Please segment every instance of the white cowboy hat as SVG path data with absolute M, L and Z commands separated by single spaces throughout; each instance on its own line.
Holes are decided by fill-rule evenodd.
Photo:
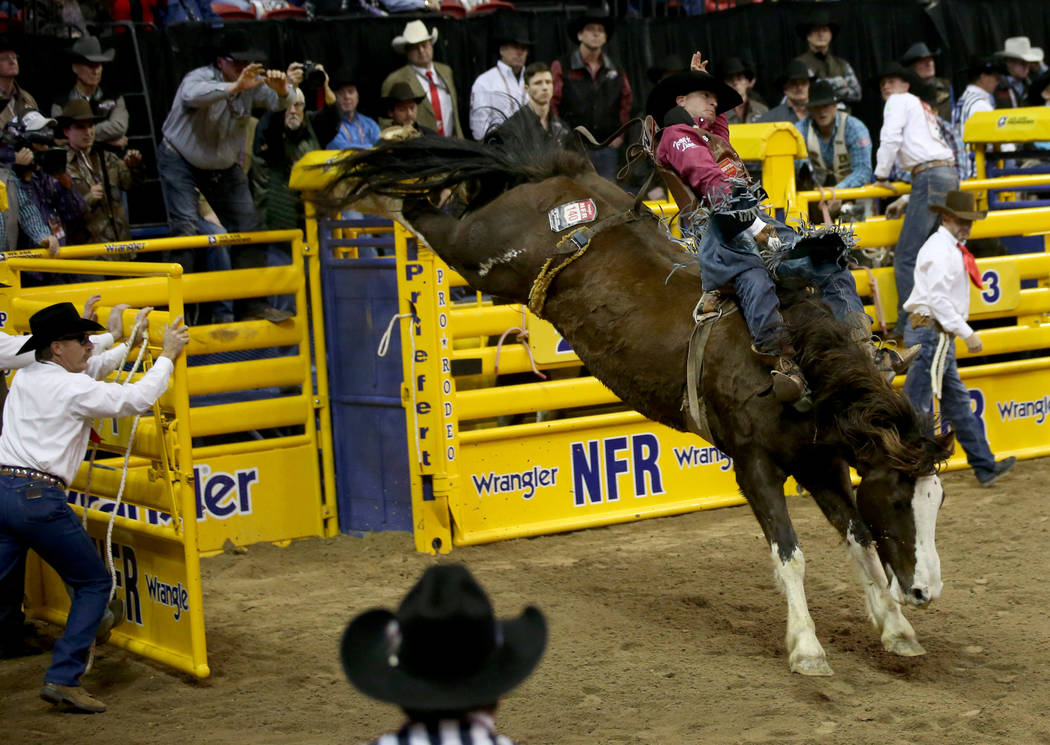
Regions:
M 407 23 L 402 34 L 394 38 L 392 42 L 392 46 L 395 52 L 403 53 L 406 46 L 421 43 L 428 40 L 434 44 L 438 38 L 438 30 L 435 28 L 428 32 L 424 22 L 420 20 L 414 20 Z
M 1003 58 L 1018 59 L 1027 62 L 1042 62 L 1044 56 L 1043 49 L 1036 47 L 1032 47 L 1029 38 L 1025 36 L 1007 38 L 1004 43 L 1004 50 L 996 52 L 996 56 Z

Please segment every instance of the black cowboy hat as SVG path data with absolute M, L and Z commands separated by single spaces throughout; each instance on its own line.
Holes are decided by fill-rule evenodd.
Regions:
M 1028 96 L 1026 102 L 1028 106 L 1045 106 L 1046 102 L 1042 97 L 1042 91 L 1050 85 L 1050 71 L 1047 71 L 1035 78 L 1030 85 L 1028 89 Z
M 810 85 L 809 94 L 809 98 L 806 106 L 810 108 L 840 103 L 840 99 L 836 94 L 832 85 L 827 80 L 819 79 Z
M 605 30 L 607 41 L 612 37 L 616 23 L 614 18 L 608 15 L 597 13 L 589 13 L 572 19 L 569 23 L 567 30 L 568 36 L 573 43 L 578 43 L 578 35 L 589 23 L 597 23 L 602 25 Z
M 31 336 L 18 351 L 18 354 L 46 348 L 54 341 L 89 332 L 105 331 L 105 327 L 94 321 L 81 317 L 72 303 L 64 302 L 51 305 L 33 314 L 29 319 Z
M 340 88 L 349 85 L 358 86 L 358 77 L 356 70 L 346 67 L 338 69 L 329 79 L 329 86 L 332 91 L 336 91 Z
M 971 192 L 966 192 L 955 190 L 949 190 L 945 196 L 945 205 L 929 204 L 928 210 L 943 215 L 948 215 L 967 220 L 981 220 L 987 216 L 987 210 L 976 210 L 976 196 Z
M 395 614 L 385 609 L 373 609 L 353 618 L 343 634 L 340 651 L 343 668 L 351 684 L 370 697 L 417 711 L 465 711 L 492 703 L 525 680 L 537 665 L 546 647 L 547 629 L 544 616 L 536 607 L 527 607 L 517 619 L 496 619 L 489 598 L 468 570 L 459 564 L 432 565 L 404 598 Z
M 426 97 L 425 94 L 421 95 L 416 95 L 413 91 L 410 85 L 406 82 L 398 82 L 393 84 L 388 94 L 380 99 L 380 103 L 384 110 L 392 109 L 397 103 L 410 100 L 414 101 L 418 104 Z
M 232 29 L 222 35 L 215 47 L 215 56 L 229 58 L 235 61 L 251 63 L 256 62 L 265 63 L 267 58 L 266 52 L 253 46 L 252 38 L 247 32 L 241 29 Z
M 904 66 L 910 66 L 920 59 L 930 58 L 938 56 L 941 50 L 931 51 L 925 42 L 920 41 L 910 46 L 900 59 L 900 63 Z
M 755 73 L 752 65 L 738 57 L 729 57 L 723 64 L 720 77 L 724 80 L 733 75 L 742 74 L 751 79 L 755 79 Z
M 808 79 L 812 82 L 815 78 L 805 63 L 799 59 L 796 58 L 791 60 L 784 72 L 776 78 L 775 83 L 777 88 L 782 89 L 788 80 L 800 79 Z
M 527 29 L 522 22 L 512 20 L 507 20 L 509 16 L 502 14 L 496 16 L 492 37 L 497 45 L 510 44 L 516 44 L 528 47 L 532 47 L 534 43 L 530 37 Z
M 109 49 L 103 52 L 98 38 L 93 36 L 84 36 L 77 39 L 73 44 L 69 51 L 70 56 L 76 61 L 79 60 L 96 63 L 100 63 L 111 62 L 115 56 L 115 49 Z
M 659 82 L 650 93 L 646 102 L 646 113 L 658 121 L 662 121 L 666 113 L 677 105 L 676 98 L 700 90 L 710 91 L 716 95 L 718 100 L 717 113 L 721 113 L 742 104 L 742 99 L 738 92 L 708 72 L 688 70 L 670 75 Z
M 56 119 L 57 127 L 62 130 L 75 122 L 82 123 L 89 123 L 94 124 L 105 120 L 105 117 L 97 116 L 92 108 L 90 103 L 85 99 L 78 98 L 76 99 L 71 99 L 63 108 L 60 114 Z
M 655 85 L 662 79 L 668 75 L 685 70 L 687 66 L 678 55 L 671 54 L 667 54 L 652 66 L 647 69 L 646 74 L 649 80 Z
M 968 81 L 976 79 L 980 74 L 985 73 L 996 75 L 1007 75 L 1008 71 L 1002 59 L 994 56 L 987 56 L 971 55 L 968 59 L 967 64 L 963 72 Z
M 806 39 L 809 33 L 810 29 L 816 26 L 828 26 L 833 35 L 837 35 L 839 28 L 839 24 L 830 20 L 829 14 L 825 11 L 819 11 L 796 25 L 796 32 L 801 39 Z
M 909 83 L 910 91 L 915 94 L 922 84 L 917 74 L 910 68 L 904 66 L 900 63 L 896 61 L 891 61 L 883 66 L 871 80 L 875 87 L 880 87 L 882 80 L 889 78 L 899 78 Z

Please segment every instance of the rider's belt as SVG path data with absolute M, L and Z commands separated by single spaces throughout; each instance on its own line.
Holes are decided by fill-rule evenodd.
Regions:
M 909 316 L 909 323 L 914 328 L 919 328 L 932 327 L 939 331 L 943 332 L 944 330 L 940 323 L 930 316 L 916 312 L 912 312 Z
M 916 166 L 911 169 L 911 175 L 915 176 L 926 170 L 937 167 L 955 166 L 954 160 L 939 160 L 922 163 Z
M 67 487 L 64 481 L 55 475 L 45 472 L 29 468 L 16 466 L 0 465 L 0 475 L 5 475 L 47 482 L 58 488 L 65 490 Z

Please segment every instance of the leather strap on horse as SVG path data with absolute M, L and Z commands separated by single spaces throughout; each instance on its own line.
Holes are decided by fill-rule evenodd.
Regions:
M 637 220 L 640 215 L 630 210 L 603 218 L 589 226 L 577 228 L 560 239 L 555 248 L 555 256 L 547 258 L 530 288 L 528 304 L 529 310 L 540 318 L 549 287 L 558 274 L 566 267 L 581 256 L 586 251 L 595 235 L 605 229 Z M 552 268 L 555 257 L 571 253 L 563 261 Z
M 711 443 L 712 437 L 706 415 L 706 407 L 702 398 L 699 394 L 700 379 L 703 367 L 703 354 L 712 329 L 718 320 L 737 311 L 738 307 L 736 303 L 724 301 L 716 314 L 709 314 L 699 319 L 690 337 L 687 355 L 686 399 L 687 407 L 686 423 L 690 431 Z
M 581 125 L 573 129 L 582 142 L 595 149 L 605 147 L 637 122 L 642 125 L 641 143 L 636 143 L 629 146 L 626 151 L 626 162 L 624 166 L 617 174 L 617 179 L 622 180 L 637 161 L 641 159 L 652 159 L 655 163 L 655 156 L 652 150 L 652 136 L 655 132 L 655 126 L 651 115 L 644 118 L 637 117 L 628 121 L 603 141 L 599 143 L 586 127 Z M 634 213 L 639 213 L 654 177 L 655 173 L 651 171 L 644 184 L 637 192 L 633 208 Z

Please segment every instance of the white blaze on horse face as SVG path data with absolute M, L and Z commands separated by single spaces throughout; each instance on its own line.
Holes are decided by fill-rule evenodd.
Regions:
M 916 480 L 912 501 L 913 515 L 915 527 L 915 567 L 912 590 L 905 600 L 913 605 L 922 606 L 938 598 L 943 590 L 939 557 L 935 544 L 935 534 L 936 522 L 940 507 L 943 501 L 943 489 L 938 475 L 922 476 Z

